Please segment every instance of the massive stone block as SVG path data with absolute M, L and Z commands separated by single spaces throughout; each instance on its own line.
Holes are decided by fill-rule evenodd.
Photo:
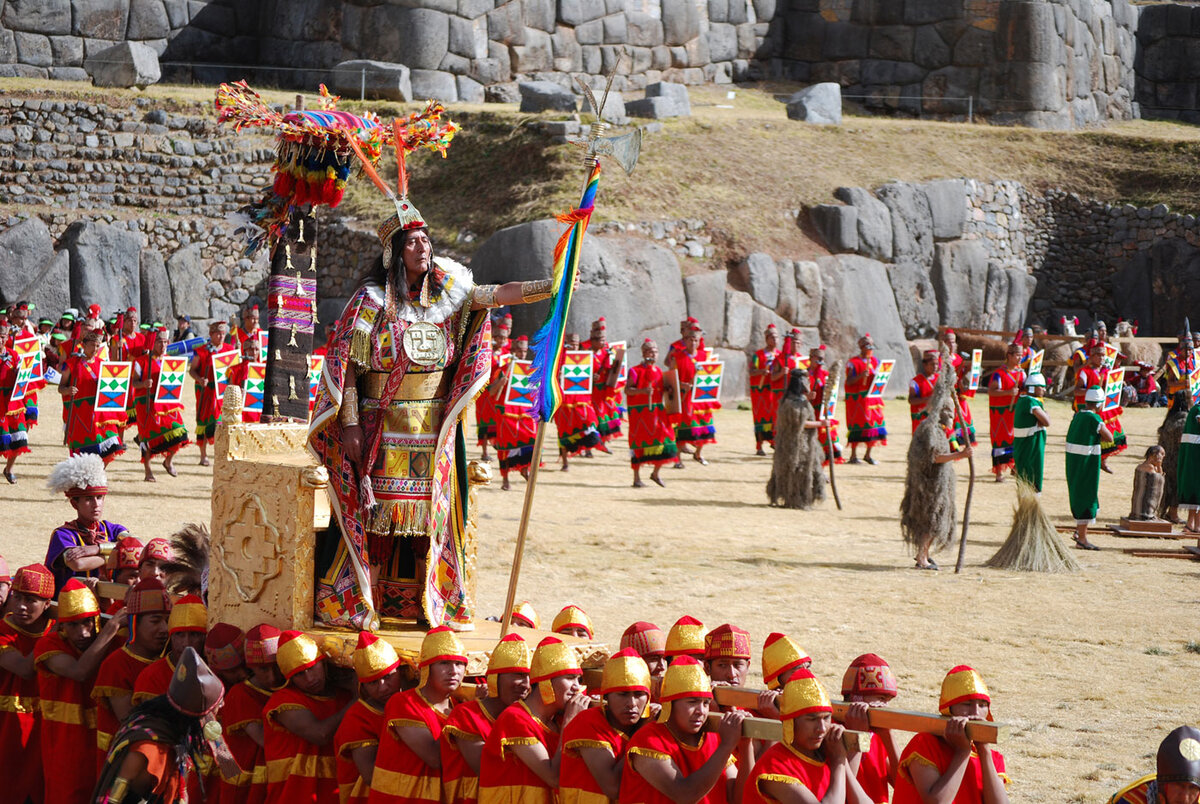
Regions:
M 817 124 L 825 124 L 840 125 L 842 121 L 842 110 L 841 87 L 837 82 L 823 82 L 805 88 L 791 95 L 786 103 L 787 118 Z
M 988 255 L 985 245 L 979 240 L 960 240 L 936 244 L 935 257 L 930 275 L 937 299 L 941 325 L 956 327 L 979 327 L 982 323 L 988 271 Z
M 911 361 L 904 359 L 910 352 L 885 267 L 881 262 L 856 255 L 838 255 L 818 259 L 823 284 L 823 299 L 820 329 L 821 338 L 837 356 L 857 353 L 856 340 L 865 332 L 870 332 L 876 344 L 876 354 L 881 358 L 893 358 L 897 361 L 889 386 L 889 396 L 901 394 L 914 375 Z
M 947 179 L 923 184 L 921 188 L 927 198 L 932 218 L 934 237 L 939 240 L 956 239 L 962 237 L 968 214 L 965 183 L 960 179 Z
M 169 324 L 174 320 L 171 287 L 162 255 L 156 250 L 148 249 L 141 252 L 139 265 L 140 287 L 140 296 L 139 313 L 143 320 L 160 321 Z
M 365 97 L 405 102 L 411 101 L 414 97 L 409 67 L 402 64 L 361 59 L 341 62 L 332 70 L 332 81 L 335 92 L 346 97 L 357 98 L 365 88 Z
M 127 32 L 127 38 L 135 40 L 165 39 L 172 29 L 162 0 L 130 0 L 130 5 Z
M 856 207 L 839 205 L 815 205 L 809 209 L 810 219 L 829 250 L 835 252 L 852 252 L 857 250 L 859 242 L 857 227 L 858 217 Z
M 95 85 L 101 87 L 144 87 L 157 83 L 161 77 L 161 73 L 156 52 L 147 46 L 139 43 L 126 41 L 100 51 L 93 56 L 89 56 L 84 63 L 84 68 L 92 78 Z
M 760 252 L 755 252 L 748 255 L 735 269 L 741 283 L 749 292 L 754 301 L 773 311 L 779 300 L 779 270 L 770 255 Z
M 118 41 L 126 37 L 130 0 L 72 0 L 72 33 L 85 37 L 113 41 Z
M 893 238 L 891 216 L 887 207 L 866 189 L 855 187 L 843 187 L 835 189 L 835 197 L 857 209 L 858 248 L 862 254 L 873 259 L 890 260 L 893 252 Z
M 715 344 L 724 342 L 725 332 L 725 299 L 727 276 L 725 270 L 714 270 L 691 275 L 684 277 L 683 284 L 686 301 L 686 315 L 696 319 L 707 334 L 705 339 Z M 678 335 L 672 335 L 669 342 L 674 341 Z M 659 343 L 660 350 L 665 349 L 665 344 Z
M 521 102 L 520 111 L 525 112 L 558 111 L 575 112 L 577 105 L 577 99 L 575 95 L 559 85 L 549 81 L 532 81 L 530 82 L 520 82 L 519 87 Z
M 7 303 L 25 299 L 39 274 L 50 262 L 54 254 L 54 242 L 49 231 L 40 218 L 33 217 L 18 224 L 0 234 L 0 299 Z
M 933 221 L 928 199 L 919 187 L 905 183 L 897 182 L 878 187 L 877 195 L 890 212 L 893 238 L 893 256 L 896 261 L 907 258 L 924 265 L 929 265 L 933 257 Z
M 207 279 L 204 273 L 201 258 L 201 246 L 197 243 L 193 243 L 178 250 L 167 259 L 166 264 L 167 275 L 171 288 L 172 303 L 176 315 L 186 315 L 202 319 L 209 317 L 209 302 L 207 290 Z
M 911 339 L 935 336 L 939 322 L 939 313 L 936 294 L 930 278 L 930 267 L 905 258 L 888 267 L 888 276 L 906 338 Z
M 684 45 L 700 35 L 700 14 L 696 2 L 692 0 L 662 0 L 662 15 L 664 34 L 664 43 L 669 46 Z
M 69 225 L 60 240 L 60 245 L 70 256 L 71 305 L 83 309 L 90 304 L 99 304 L 105 313 L 138 305 L 140 301 L 140 256 L 142 237 L 138 234 L 106 224 L 83 221 Z
M 40 33 L 46 35 L 57 35 L 70 34 L 72 17 L 70 0 L 6 0 L 0 15 L 0 25 L 10 30 Z

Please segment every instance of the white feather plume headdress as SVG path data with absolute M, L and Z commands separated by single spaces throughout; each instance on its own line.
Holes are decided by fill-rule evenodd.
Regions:
M 73 492 L 80 494 L 90 489 L 107 490 L 108 483 L 103 460 L 96 454 L 82 454 L 73 456 L 55 465 L 48 478 L 47 485 L 51 492 L 62 493 L 71 496 Z

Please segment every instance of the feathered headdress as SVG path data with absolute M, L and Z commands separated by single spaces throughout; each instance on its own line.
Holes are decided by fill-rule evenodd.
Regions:
M 170 537 L 173 560 L 164 564 L 162 568 L 166 576 L 166 586 L 173 594 L 195 594 L 205 598 L 207 592 L 208 582 L 210 537 L 208 528 L 204 524 L 188 523 Z
M 65 494 L 69 497 L 103 494 L 107 493 L 107 478 L 103 460 L 96 454 L 82 454 L 70 457 L 54 466 L 47 481 L 48 488 L 52 492 Z
M 374 166 L 378 156 L 374 158 L 353 138 L 348 143 L 362 163 L 363 171 L 394 205 L 395 213 L 387 218 L 378 228 L 377 233 L 383 247 L 383 263 L 386 268 L 391 265 L 391 240 L 398 232 L 426 226 L 423 217 L 410 200 L 406 159 L 408 153 L 423 147 L 437 152 L 443 157 L 459 127 L 449 120 L 442 121 L 445 110 L 440 103 L 430 101 L 422 112 L 412 114 L 405 118 L 393 120 L 391 129 L 384 141 L 395 148 L 398 168 L 397 187 L 395 192 L 383 181 Z
M 277 130 L 276 160 L 273 168 L 276 178 L 271 188 L 262 199 L 231 216 L 249 238 L 246 254 L 252 254 L 266 242 L 276 240 L 285 233 L 293 210 L 324 204 L 335 207 L 341 202 L 353 162 L 352 144 L 371 161 L 378 161 L 384 144 L 392 135 L 369 111 L 360 116 L 335 109 L 340 97 L 331 95 L 323 84 L 319 87 L 323 106 L 318 110 L 300 110 L 283 113 L 272 108 L 242 80 L 232 84 L 221 84 L 217 91 L 215 105 L 219 121 L 232 124 L 237 132 L 246 127 L 269 127 Z

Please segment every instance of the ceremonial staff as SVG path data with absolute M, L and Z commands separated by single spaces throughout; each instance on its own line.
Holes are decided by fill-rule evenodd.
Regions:
M 560 370 L 562 347 L 570 302 L 576 281 L 583 238 L 593 210 L 600 172 L 599 155 L 612 156 L 628 175 L 633 172 L 640 152 L 642 133 L 640 128 L 618 137 L 602 137 L 609 125 L 600 119 L 617 69 L 608 78 L 602 103 L 598 104 L 589 87 L 576 79 L 596 117 L 586 139 L 576 143 L 586 149 L 584 163 L 588 173 L 584 183 L 581 201 L 576 209 L 558 217 L 559 221 L 570 225 L 556 243 L 552 273 L 553 294 L 549 301 L 550 308 L 545 321 L 531 340 L 533 371 L 531 383 L 537 391 L 534 412 L 538 422 L 500 633 L 503 638 L 509 631 L 532 506 L 546 426 L 561 401 Z
M 835 458 L 833 432 L 830 415 L 824 428 L 826 436 L 829 467 L 829 476 L 830 486 L 838 511 L 843 510 L 836 487 L 834 472 Z M 835 362 L 829 375 L 831 379 L 838 377 L 842 366 L 839 362 Z M 822 408 L 836 411 L 836 398 L 831 406 L 826 406 L 826 398 L 822 395 Z M 818 418 L 822 418 L 823 411 L 817 411 Z M 836 393 L 837 387 L 835 383 L 833 393 Z M 829 385 L 827 381 L 826 390 L 828 390 Z
M 962 527 L 959 547 L 955 570 L 956 574 L 960 573 L 964 563 L 967 538 L 975 477 L 975 469 L 973 454 L 968 454 L 969 480 L 968 490 L 964 507 Z M 961 405 L 956 381 L 952 386 L 952 397 L 955 409 L 955 429 L 961 433 L 966 442 L 966 446 L 970 448 L 970 435 L 961 416 Z M 942 350 L 947 359 L 942 361 L 944 366 L 943 370 L 954 370 L 948 358 L 948 351 Z

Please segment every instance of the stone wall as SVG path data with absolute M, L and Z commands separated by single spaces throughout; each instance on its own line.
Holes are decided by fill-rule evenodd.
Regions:
M 0 0 L 0 73 L 81 79 L 83 58 L 121 38 L 147 43 L 167 62 L 163 80 L 211 83 L 248 77 L 254 82 L 309 89 L 333 78 L 329 70 L 343 61 L 365 59 L 406 65 L 405 94 L 447 101 L 517 100 L 516 80 L 549 80 L 570 86 L 574 75 L 600 76 L 617 68 L 617 90 L 637 90 L 659 80 L 691 84 L 720 83 L 772 76 L 805 82 L 834 81 L 870 109 L 915 115 L 966 117 L 965 96 L 975 97 L 974 113 L 995 122 L 1064 128 L 1133 117 L 1136 10 L 1127 0 L 267 0 Z M 1175 54 L 1182 46 L 1160 25 L 1142 36 L 1158 52 Z M 1155 56 L 1148 61 L 1147 82 L 1169 79 L 1153 66 L 1177 62 Z M 342 90 L 351 93 L 359 86 L 351 79 Z
M 804 82 L 836 81 L 868 107 L 908 114 L 966 118 L 967 106 L 965 98 L 974 97 L 974 113 L 995 122 L 1023 124 L 1049 128 L 1067 128 L 1135 116 L 1132 102 L 1137 10 L 1124 0 L 809 0 L 792 0 L 781 20 L 782 29 L 773 34 L 780 44 L 770 62 L 770 74 Z
M 839 188 L 835 194 L 845 205 L 820 205 L 807 210 L 814 229 L 830 250 L 879 262 L 883 267 L 908 338 L 930 337 L 938 326 L 1013 330 L 1026 323 L 1039 323 L 1052 330 L 1062 315 L 1079 317 L 1081 329 L 1097 319 L 1138 321 L 1141 335 L 1169 336 L 1176 332 L 1200 288 L 1200 223 L 1194 215 L 1172 213 L 1164 203 L 1153 207 L 1112 205 L 1053 189 L 1037 193 L 1014 181 L 948 180 L 919 185 L 892 183 L 871 192 L 861 188 Z
M 1191 123 L 1200 122 L 1200 5 L 1162 4 L 1143 7 L 1137 31 L 1138 47 L 1135 65 L 1137 79 L 1136 97 L 1144 117 L 1176 119 Z

